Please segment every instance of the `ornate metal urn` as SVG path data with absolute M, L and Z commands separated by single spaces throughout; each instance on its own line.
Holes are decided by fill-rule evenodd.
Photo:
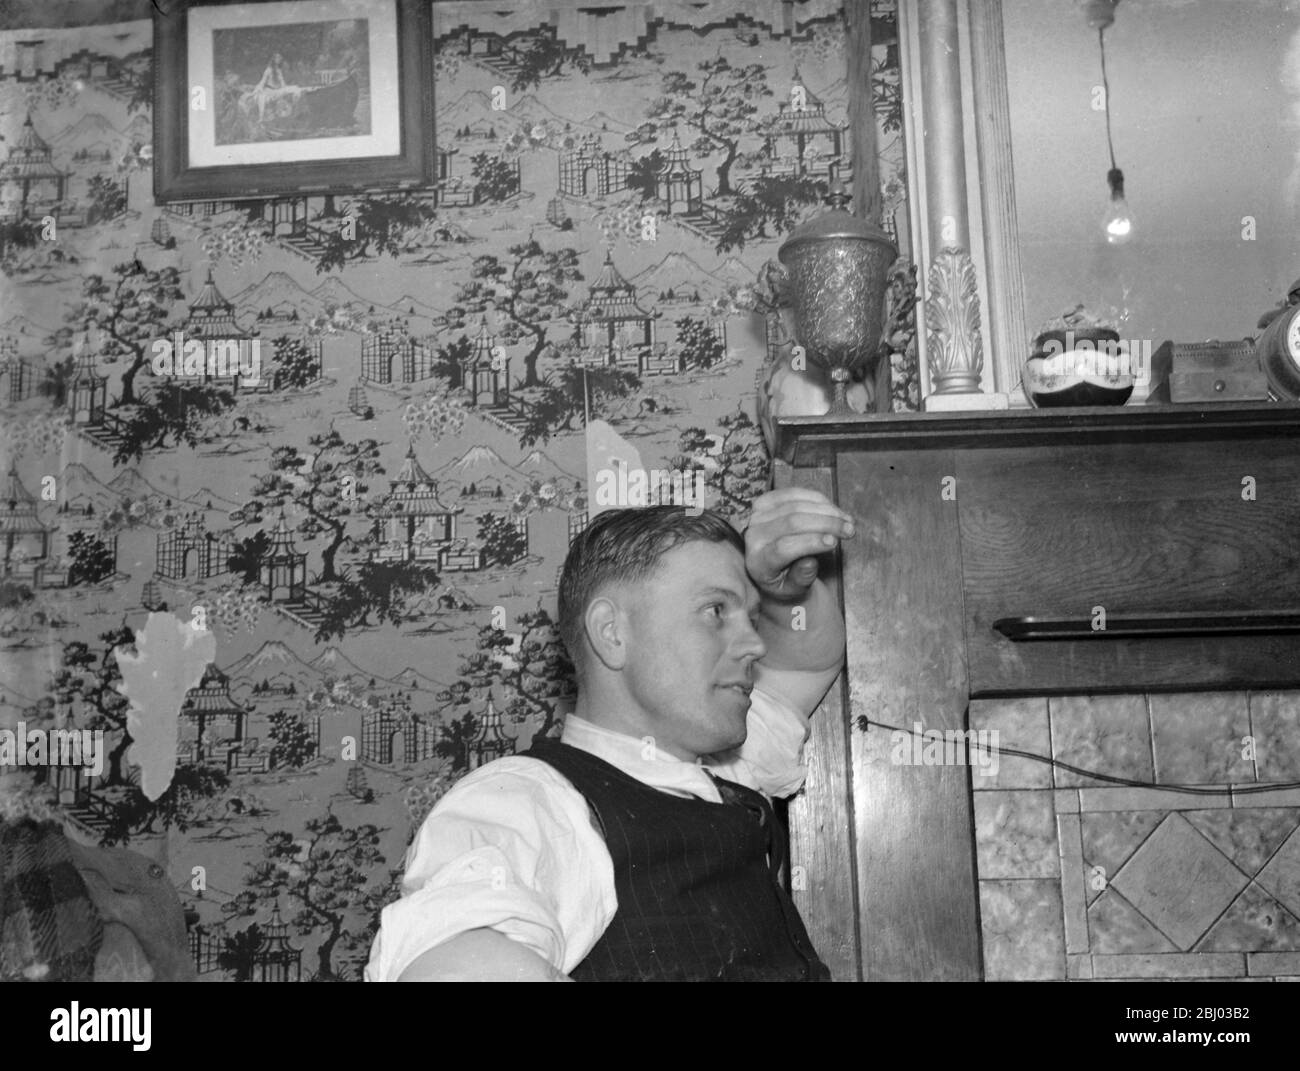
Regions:
M 884 231 L 846 210 L 851 198 L 838 179 L 825 200 L 832 209 L 798 226 L 781 245 L 777 256 L 787 271 L 787 285 L 794 312 L 796 338 L 805 349 L 809 358 L 829 371 L 835 390 L 828 415 L 841 415 L 853 412 L 845 397 L 852 370 L 864 365 L 869 379 L 882 352 L 881 343 L 888 272 L 899 252 Z

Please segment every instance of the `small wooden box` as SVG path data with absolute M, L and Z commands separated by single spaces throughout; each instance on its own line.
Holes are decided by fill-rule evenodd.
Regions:
M 1254 345 L 1249 339 L 1235 342 L 1180 343 L 1167 341 L 1160 346 L 1152 357 L 1153 368 L 1169 367 L 1167 399 L 1163 390 L 1152 391 L 1152 400 L 1167 400 L 1177 403 L 1229 401 L 1267 401 L 1269 397 L 1268 381 L 1259 365 Z

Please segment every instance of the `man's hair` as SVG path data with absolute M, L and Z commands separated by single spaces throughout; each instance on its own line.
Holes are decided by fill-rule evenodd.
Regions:
M 558 602 L 558 630 L 580 677 L 586 656 L 584 616 L 590 603 L 606 585 L 642 581 L 654 573 L 664 555 L 685 542 L 700 541 L 731 544 L 744 557 L 745 540 L 722 514 L 706 509 L 693 516 L 682 505 L 604 510 L 571 544 L 561 574 Z

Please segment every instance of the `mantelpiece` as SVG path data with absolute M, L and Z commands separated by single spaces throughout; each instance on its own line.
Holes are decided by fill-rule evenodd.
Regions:
M 798 874 L 795 893 L 817 945 L 838 979 L 979 979 L 982 975 L 970 770 L 964 766 L 893 766 L 888 731 L 860 729 L 858 719 L 941 730 L 966 728 L 969 701 L 979 697 L 1283 688 L 1300 686 L 1300 540 L 1300 404 L 1239 404 L 934 414 L 780 420 L 778 483 L 821 488 L 858 517 L 858 534 L 844 546 L 840 576 L 848 633 L 848 679 L 829 693 L 809 744 L 810 783 L 791 807 L 792 859 Z M 1089 634 L 1055 639 L 1012 638 L 1026 618 L 1065 619 Z M 1140 618 L 1152 633 L 1119 637 L 1092 628 L 1099 606 L 1118 630 Z

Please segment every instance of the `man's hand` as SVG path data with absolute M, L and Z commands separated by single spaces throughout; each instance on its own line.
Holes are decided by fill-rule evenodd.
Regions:
M 749 527 L 745 533 L 747 571 L 760 593 L 761 605 L 757 629 L 768 649 L 756 668 L 756 683 L 806 715 L 814 711 L 843 665 L 845 638 L 843 616 L 833 595 L 818 575 L 818 555 L 825 554 L 854 532 L 853 518 L 817 491 L 786 487 L 766 494 L 755 501 Z
M 852 537 L 854 530 L 853 518 L 818 491 L 799 488 L 784 488 L 766 493 L 754 502 L 749 525 L 745 533 L 747 571 L 763 599 L 787 604 L 803 602 L 817 577 L 818 567 L 817 556 L 831 550 L 841 538 Z

